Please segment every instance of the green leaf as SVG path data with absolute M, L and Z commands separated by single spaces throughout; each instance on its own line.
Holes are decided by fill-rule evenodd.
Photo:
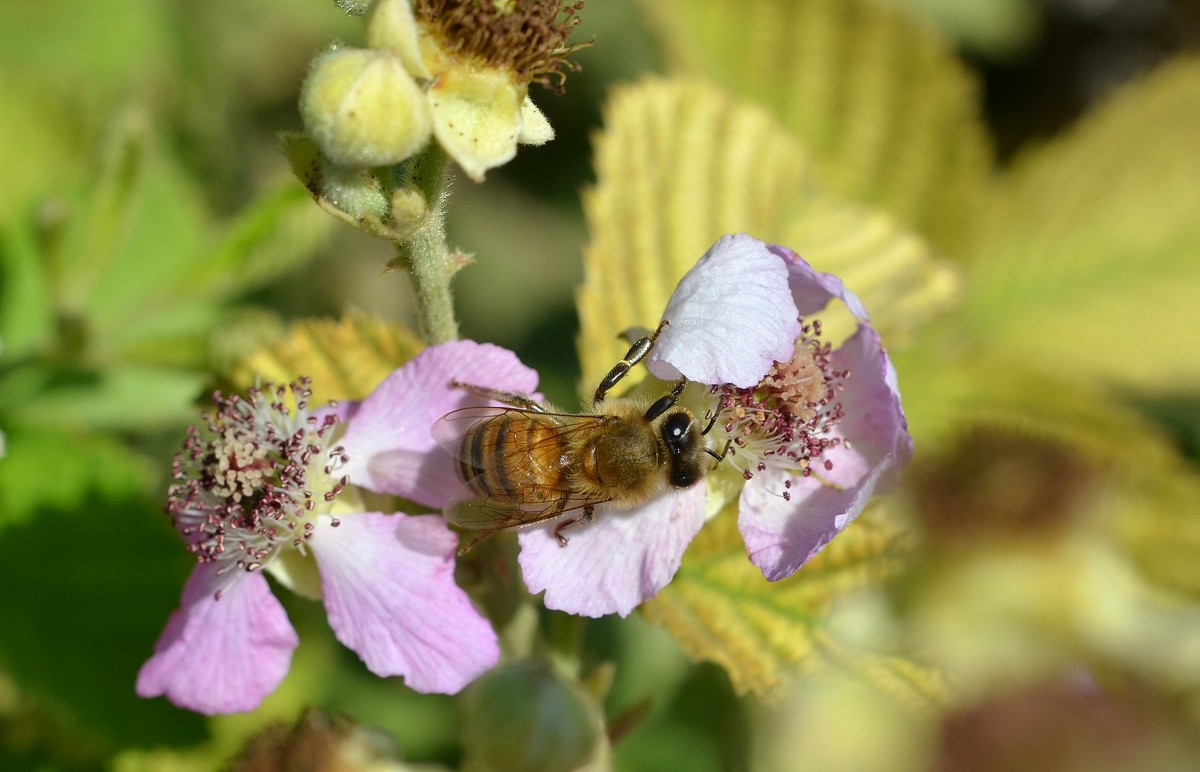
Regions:
M 23 523 L 8 525 L 0 535 L 0 580 L 8 590 L 4 604 L 0 605 L 0 666 L 21 692 L 46 704 L 66 722 L 105 734 L 114 745 L 133 744 L 145 746 L 198 741 L 204 731 L 201 720 L 164 702 L 139 699 L 133 690 L 136 673 L 175 606 L 189 560 L 157 504 L 135 496 L 111 495 L 100 487 L 81 487 L 77 481 L 73 496 L 81 502 L 40 501 Z M 43 458 L 45 480 L 63 462 L 55 455 Z M 0 468 L 14 460 L 5 457 Z M 83 464 L 82 458 L 67 464 Z
M 751 0 L 735 3 L 719 0 L 654 0 L 643 4 L 658 25 L 673 72 L 710 77 L 739 97 L 767 106 L 788 131 L 809 148 L 823 180 L 846 197 L 882 207 L 904 224 L 916 228 L 941 249 L 955 255 L 960 250 L 975 207 L 988 181 L 991 154 L 979 113 L 976 84 L 948 46 L 908 17 L 870 0 Z
M 617 90 L 605 109 L 605 126 L 596 143 L 597 184 L 584 198 L 591 239 L 585 251 L 585 280 L 578 299 L 581 324 L 580 347 L 584 384 L 594 384 L 626 350 L 615 334 L 632 326 L 653 327 L 677 281 L 723 233 L 742 232 L 795 249 L 819 270 L 835 270 L 852 277 L 846 284 L 860 295 L 885 339 L 901 335 L 951 302 L 956 284 L 952 273 L 934 260 L 927 245 L 878 211 L 850 204 L 821 188 L 811 177 L 811 167 L 800 145 L 761 108 L 733 100 L 714 87 L 703 83 L 653 79 Z
M 177 307 L 174 299 L 163 296 L 196 254 L 211 221 L 198 189 L 170 159 L 157 150 L 146 115 L 132 110 L 115 120 L 101 155 L 98 174 L 67 224 L 60 248 L 47 253 L 54 267 L 56 305 L 59 315 L 82 318 L 97 349 L 120 349 L 125 341 L 154 334 L 159 322 Z
M 72 182 L 79 168 L 86 165 L 83 151 L 91 122 L 84 117 L 77 101 L 79 95 L 50 78 L 30 77 L 28 73 L 5 67 L 0 62 L 0 94 L 4 95 L 6 109 L 0 112 L 0 164 L 3 168 L 4 185 L 0 187 L 0 223 L 6 223 L 47 194 L 60 190 L 63 184 Z M 12 29 L 0 21 L 0 29 L 5 29 L 5 41 L 13 40 Z M 15 4 L 5 4 L 0 15 L 19 7 Z M 27 6 L 17 13 L 25 13 Z
M 159 428 L 183 423 L 195 414 L 192 405 L 208 378 L 202 372 L 149 365 L 119 363 L 101 370 L 49 366 L 27 368 L 16 381 L 22 383 L 34 378 L 41 388 L 27 392 L 23 401 L 11 411 L 12 420 L 22 426 L 73 427 L 95 430 L 118 430 Z
M 1194 340 L 1199 327 L 1200 253 L 1200 153 L 1195 152 L 1200 131 L 1200 61 L 1190 57 L 1173 63 L 1120 91 L 1066 135 L 1021 159 L 994 201 L 975 245 L 962 326 L 973 345 L 993 347 L 1050 369 L 1155 392 L 1193 392 L 1200 381 L 1200 351 Z
M 84 508 L 90 495 L 114 498 L 131 495 L 144 488 L 150 478 L 149 469 L 120 444 L 99 436 L 23 429 L 5 425 L 6 454 L 0 461 L 0 531 L 30 519 L 40 510 L 70 511 Z
M 163 64 L 171 61 L 171 8 L 153 0 L 109 0 L 104 3 L 6 3 L 0 6 L 0 28 L 6 32 L 2 64 L 14 66 L 17 71 L 35 73 L 46 82 L 65 84 L 75 90 L 75 99 L 98 103 L 128 97 L 133 83 L 153 81 L 163 88 L 171 88 L 171 68 Z
M 334 224 L 313 202 L 306 190 L 288 179 L 265 192 L 248 206 L 223 232 L 215 247 L 203 254 L 177 291 L 183 298 L 192 293 L 202 297 L 224 299 L 253 290 L 308 261 L 327 240 Z
M 40 250 L 38 226 L 31 218 L 17 219 L 0 230 L 0 341 L 4 347 L 0 355 L 5 361 L 31 354 L 46 343 L 53 331 L 54 315 L 51 299 L 50 279 Z
M 727 670 L 736 691 L 776 699 L 795 674 L 829 666 L 850 669 L 881 690 L 917 702 L 940 700 L 945 688 L 937 674 L 903 657 L 885 652 L 869 652 L 841 642 L 828 627 L 829 611 L 834 602 L 855 592 L 880 585 L 903 571 L 912 549 L 911 537 L 875 505 L 797 574 L 770 584 L 749 561 L 736 526 L 736 504 L 708 523 L 690 547 L 674 580 L 653 600 L 641 607 L 648 618 L 666 626 L 693 659 L 714 661 Z

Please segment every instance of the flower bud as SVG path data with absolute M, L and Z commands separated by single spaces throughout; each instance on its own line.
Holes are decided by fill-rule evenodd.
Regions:
M 428 141 L 431 131 L 431 118 L 424 94 L 408 73 L 398 55 L 390 51 L 343 48 L 329 51 L 316 60 L 302 88 L 300 103 L 301 115 L 309 134 L 327 158 L 342 166 L 363 167 L 393 165 L 411 156 Z
M 608 769 L 609 749 L 598 705 L 577 686 L 568 682 L 547 663 L 527 660 L 508 667 L 498 668 L 485 675 L 469 688 L 465 701 L 465 756 L 463 769 L 473 772 L 508 770 L 542 771 Z

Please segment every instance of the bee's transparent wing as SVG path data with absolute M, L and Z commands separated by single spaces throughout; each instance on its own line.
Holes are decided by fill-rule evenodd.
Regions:
M 557 518 L 588 506 L 603 503 L 607 498 L 585 497 L 570 489 L 564 475 L 547 473 L 549 469 L 562 463 L 561 455 L 565 434 L 593 429 L 600 416 L 530 411 L 512 407 L 485 406 L 463 408 L 447 414 L 435 424 L 432 431 L 436 441 L 459 462 L 459 474 L 469 474 L 476 461 L 470 448 L 464 447 L 463 438 L 472 428 L 501 416 L 516 413 L 540 426 L 539 440 L 527 443 L 515 443 L 502 449 L 504 456 L 498 460 L 510 473 L 507 481 L 512 493 L 503 497 L 479 497 L 466 491 L 443 508 L 443 515 L 450 522 L 466 529 L 493 530 L 519 527 Z

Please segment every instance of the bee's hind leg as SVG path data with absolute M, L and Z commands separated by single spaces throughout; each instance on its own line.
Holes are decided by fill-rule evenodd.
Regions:
M 558 540 L 560 547 L 566 547 L 569 543 L 569 539 L 560 533 L 568 528 L 579 526 L 586 526 L 593 520 L 594 505 L 587 505 L 583 509 L 580 515 L 560 522 L 554 529 L 554 536 Z
M 503 391 L 452 380 L 450 386 L 463 389 L 485 399 L 502 403 L 532 412 L 545 413 L 547 409 L 542 404 L 535 401 L 527 395 L 515 392 Z

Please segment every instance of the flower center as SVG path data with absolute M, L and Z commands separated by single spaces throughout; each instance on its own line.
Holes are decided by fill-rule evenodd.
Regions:
M 813 474 L 813 464 L 829 449 L 842 443 L 842 439 L 828 435 L 845 415 L 837 396 L 851 372 L 835 370 L 832 363 L 832 347 L 820 339 L 821 327 L 818 320 L 804 325 L 795 345 L 793 357 L 787 362 L 776 362 L 761 382 L 752 388 L 741 389 L 728 385 L 712 387 L 717 399 L 717 419 L 731 443 L 728 461 L 748 479 L 770 467 L 779 467 L 806 476 Z M 825 460 L 826 471 L 832 468 L 832 461 Z M 785 489 L 783 497 L 791 498 Z
M 309 383 L 304 379 L 287 387 L 250 388 L 246 399 L 215 394 L 216 412 L 205 416 L 205 428 L 190 427 L 181 453 L 176 455 L 172 468 L 172 483 L 165 508 L 200 563 L 219 563 L 218 574 L 233 568 L 256 571 L 286 547 L 301 549 L 314 530 L 313 515 L 328 511 L 331 503 L 349 482 L 347 477 L 334 474 L 348 460 L 342 446 L 329 447 L 338 418 L 332 414 L 319 418 L 308 414 Z M 294 411 L 285 403 L 289 389 L 296 406 Z
M 578 65 L 567 60 L 567 56 L 591 43 L 566 44 L 567 39 L 580 20 L 577 14 L 583 7 L 583 1 L 567 2 L 560 0 L 414 0 L 413 11 L 422 26 L 431 33 L 443 52 L 481 61 L 489 65 L 509 68 L 525 82 L 536 82 L 562 91 L 567 71 L 578 71 Z

